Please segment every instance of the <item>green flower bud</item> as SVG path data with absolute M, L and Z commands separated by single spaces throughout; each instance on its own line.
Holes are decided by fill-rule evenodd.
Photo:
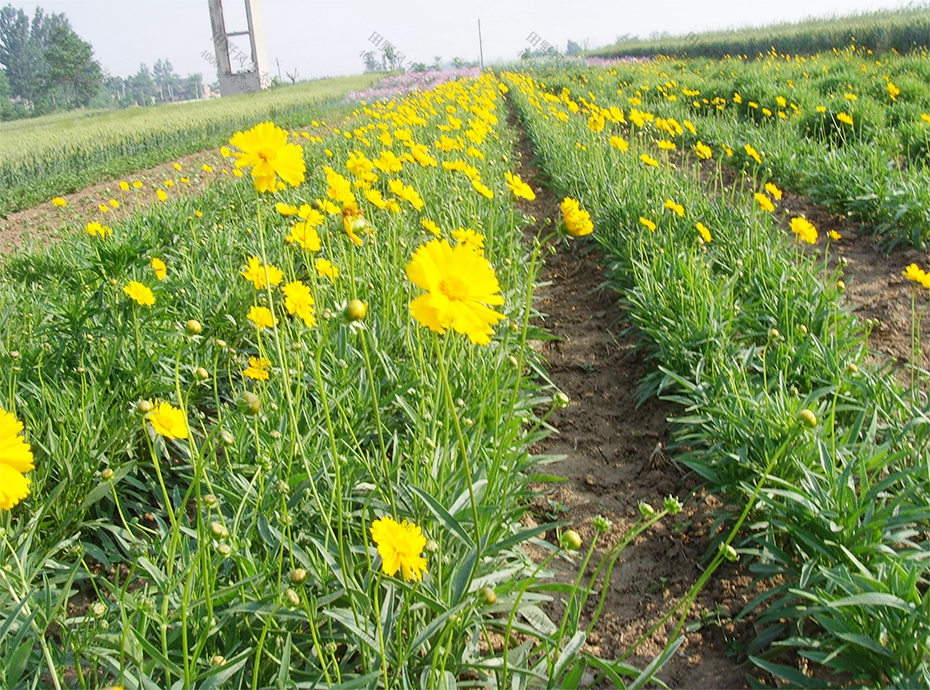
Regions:
M 579 533 L 574 530 L 568 530 L 563 532 L 560 538 L 560 542 L 562 547 L 568 550 L 575 551 L 581 548 L 583 542 Z

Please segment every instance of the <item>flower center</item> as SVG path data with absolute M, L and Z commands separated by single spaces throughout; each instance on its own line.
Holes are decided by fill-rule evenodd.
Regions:
M 469 292 L 467 283 L 459 277 L 453 275 L 442 278 L 439 285 L 439 290 L 449 299 L 453 301 L 464 301 L 468 296 Z
M 276 151 L 269 147 L 261 147 L 257 152 L 258 157 L 266 162 L 270 162 L 276 158 Z

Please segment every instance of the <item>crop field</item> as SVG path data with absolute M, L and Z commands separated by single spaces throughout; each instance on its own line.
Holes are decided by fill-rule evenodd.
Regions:
M 930 278 L 930 63 L 923 53 L 878 56 L 853 45 L 804 58 L 771 53 L 754 58 L 674 59 L 477 74 L 383 100 L 326 103 L 373 80 L 340 80 L 297 95 L 212 102 L 177 119 L 171 106 L 119 116 L 54 119 L 5 135 L 0 164 L 6 213 L 40 202 L 61 216 L 63 239 L 3 257 L 0 267 L 0 360 L 0 688 L 486 688 L 669 687 L 669 669 L 696 644 L 693 607 L 719 572 L 732 567 L 754 582 L 752 601 L 731 616 L 752 628 L 732 665 L 757 687 L 919 687 L 929 685 L 930 409 L 923 345 Z M 548 437 L 573 438 L 570 417 L 585 408 L 562 392 L 552 360 L 552 316 L 538 309 L 546 263 L 597 256 L 646 372 L 629 396 L 672 406 L 649 469 L 689 477 L 691 492 L 664 481 L 628 512 L 574 522 L 563 505 L 542 514 L 537 505 L 575 459 L 544 454 Z M 692 506 L 707 494 L 717 498 L 689 580 L 674 603 L 616 648 L 591 646 L 611 608 L 610 580 L 625 569 L 624 552 L 671 524 L 662 539 L 683 540 Z M 59 195 L 201 149 L 219 147 L 231 174 L 193 194 L 170 187 L 108 225 L 106 213 L 80 218 Z M 896 361 L 874 352 L 873 323 L 858 317 L 851 268 L 837 258 L 852 226 L 900 266 L 889 279 L 905 300 L 907 353 Z M 288 131 L 313 120 L 313 133 Z M 77 159 L 100 162 L 79 173 Z
M 27 120 L 0 123 L 0 216 L 36 205 L 58 195 L 72 192 L 104 179 L 111 179 L 225 142 L 230 132 L 272 118 L 283 127 L 292 128 L 306 125 L 317 116 L 323 103 L 338 101 L 347 91 L 364 89 L 375 80 L 371 75 L 311 81 L 294 87 L 228 98 L 183 103 L 166 108 L 137 108 L 113 112 L 106 110 L 76 111 Z

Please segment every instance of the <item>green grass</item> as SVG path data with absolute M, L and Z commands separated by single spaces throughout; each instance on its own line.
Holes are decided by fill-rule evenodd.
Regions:
M 592 56 L 612 58 L 621 56 L 646 57 L 662 55 L 720 58 L 739 55 L 754 57 L 760 54 L 767 54 L 774 48 L 779 54 L 804 55 L 830 51 L 854 44 L 858 47 L 880 53 L 895 51 L 902 53 L 930 47 L 930 8 L 917 6 L 906 8 L 840 16 L 816 18 L 765 26 L 703 32 L 652 39 L 633 39 L 588 52 Z
M 225 143 L 234 131 L 271 118 L 287 129 L 302 126 L 321 116 L 323 104 L 335 102 L 347 92 L 367 88 L 375 79 L 372 74 L 316 81 L 254 94 L 202 101 L 114 111 L 77 111 L 0 124 L 0 216 L 39 204 L 56 196 L 77 191 L 92 184 L 121 176 Z

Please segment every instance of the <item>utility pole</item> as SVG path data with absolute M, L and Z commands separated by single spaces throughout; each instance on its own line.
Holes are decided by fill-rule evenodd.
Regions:
M 479 48 L 480 58 L 480 66 L 482 70 L 484 69 L 483 56 L 483 44 L 482 39 L 480 17 L 478 20 Z
M 278 75 L 279 82 L 282 80 L 281 75 L 280 61 L 277 57 L 276 60 Z

